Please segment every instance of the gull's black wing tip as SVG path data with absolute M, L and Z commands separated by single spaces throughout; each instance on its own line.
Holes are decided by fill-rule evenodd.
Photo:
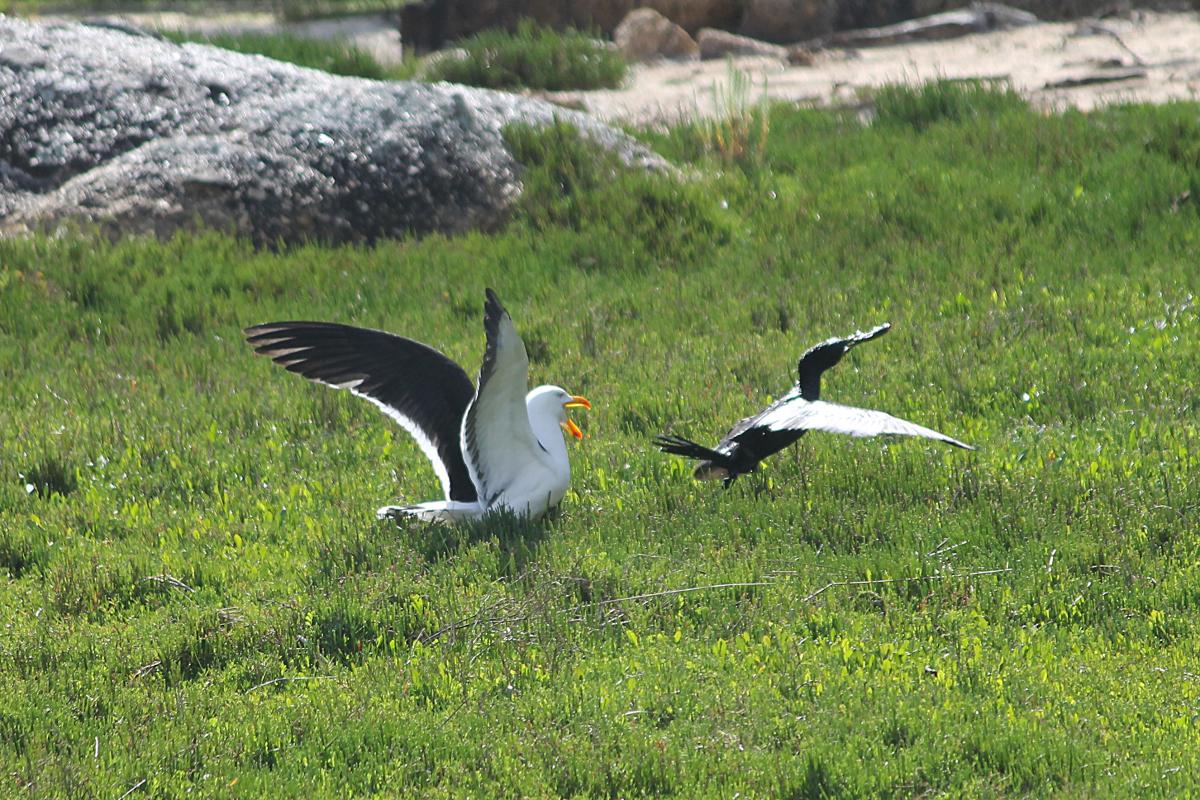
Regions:
M 276 332 L 287 323 L 269 322 L 265 323 L 260 323 L 242 328 L 241 332 L 246 340 L 253 343 L 255 339 Z
M 498 335 L 500 321 L 505 317 L 509 316 L 494 290 L 490 288 L 485 288 L 484 323 L 485 330 L 489 338 Z
M 252 325 L 242 329 L 242 333 L 247 343 L 253 347 L 256 353 L 271 356 L 278 346 L 293 341 L 307 334 L 320 334 L 342 327 L 335 324 L 306 321 L 274 321 Z

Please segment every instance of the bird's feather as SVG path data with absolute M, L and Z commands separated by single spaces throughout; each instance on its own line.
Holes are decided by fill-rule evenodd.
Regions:
M 494 292 L 488 288 L 484 324 L 487 342 L 476 391 L 463 419 L 462 438 L 467 465 L 480 492 L 480 501 L 485 508 L 491 505 L 521 473 L 540 466 L 539 445 L 531 426 L 525 401 L 528 382 L 528 356 L 523 342 Z
M 461 422 L 475 389 L 462 368 L 440 352 L 420 342 L 385 332 L 333 323 L 290 321 L 262 324 L 245 329 L 246 338 L 259 354 L 265 355 L 288 370 L 325 385 L 345 389 L 372 402 L 413 436 L 437 472 L 446 500 L 471 503 L 478 497 L 463 457 L 460 439 Z
M 786 431 L 815 430 L 861 437 L 869 437 L 888 434 L 921 437 L 937 440 L 963 449 L 974 450 L 971 446 L 938 432 L 880 411 L 859 408 L 821 401 L 798 400 L 792 403 L 779 405 L 758 420 L 757 425 L 778 432 Z

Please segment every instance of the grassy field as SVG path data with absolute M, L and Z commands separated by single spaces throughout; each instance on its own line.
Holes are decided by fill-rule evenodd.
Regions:
M 779 108 L 757 126 L 687 127 L 643 136 L 693 177 L 685 183 L 624 173 L 562 131 L 510 134 L 530 167 L 523 205 L 504 232 L 336 249 L 315 246 L 266 253 L 219 234 L 106 244 L 81 235 L 0 242 L 0 576 L 0 795 L 19 797 L 625 797 L 1188 796 L 1200 791 L 1198 463 L 1200 106 L 1178 105 L 1044 116 L 1006 94 L 945 86 L 882 93 L 873 125 L 846 115 Z M 572 448 L 573 486 L 556 520 L 449 530 L 375 522 L 377 505 L 437 497 L 438 481 L 410 438 L 363 401 L 303 381 L 252 355 L 238 333 L 244 325 L 279 318 L 329 319 L 385 328 L 431 342 L 474 371 L 482 354 L 481 305 L 489 284 L 507 304 L 531 352 L 533 377 L 589 396 L 595 410 L 574 416 L 588 436 Z M 884 409 L 979 446 L 973 454 L 917 440 L 860 440 L 814 433 L 729 490 L 692 482 L 686 465 L 654 451 L 648 440 L 665 429 L 707 441 L 790 386 L 796 357 L 810 343 L 889 320 L 892 333 L 857 350 L 826 378 L 827 399 Z

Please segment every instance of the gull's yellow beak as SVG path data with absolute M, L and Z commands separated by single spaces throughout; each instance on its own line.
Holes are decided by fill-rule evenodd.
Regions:
M 570 400 L 564 404 L 564 408 L 580 408 L 591 409 L 591 404 L 584 396 L 572 396 Z M 583 433 L 573 421 L 568 419 L 563 424 L 564 429 L 576 439 L 583 439 Z

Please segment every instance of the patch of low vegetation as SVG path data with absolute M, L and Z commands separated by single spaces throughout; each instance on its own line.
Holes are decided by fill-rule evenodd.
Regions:
M 270 58 L 339 75 L 353 76 L 379 80 L 397 80 L 410 79 L 415 75 L 418 65 L 417 59 L 407 59 L 399 65 L 382 65 L 372 54 L 343 39 L 317 39 L 281 33 L 223 33 L 201 34 L 177 31 L 161 31 L 163 35 L 175 42 L 199 42 L 242 53 L 260 55 Z
M 753 167 L 760 164 L 766 149 L 770 126 L 770 105 L 766 100 L 765 81 L 760 95 L 755 96 L 756 89 L 750 76 L 734 66 L 733 61 L 728 61 L 728 81 L 712 86 L 715 115 L 697 123 L 704 150 L 727 163 Z
M 506 132 L 524 167 L 527 191 L 504 230 L 355 247 L 306 246 L 267 251 L 214 232 L 111 243 L 74 234 L 0 241 L 0 686 L 0 777 L 12 793 L 53 797 L 435 796 L 626 797 L 1188 796 L 1200 790 L 1195 668 L 1200 571 L 1200 309 L 1196 306 L 1200 208 L 1185 197 L 1200 177 L 1195 103 L 1047 115 L 977 94 L 970 113 L 904 112 L 912 125 L 774 105 L 760 158 L 727 163 L 694 125 L 640 135 L 677 162 L 686 180 L 638 174 L 600 156 L 568 126 Z M 508 519 L 451 530 L 375 521 L 376 506 L 437 497 L 440 485 L 415 443 L 367 402 L 305 382 L 252 355 L 239 330 L 269 319 L 328 319 L 395 331 L 431 343 L 462 364 L 479 363 L 483 288 L 492 285 L 540 352 L 531 379 L 563 383 L 594 402 L 572 451 L 572 487 L 557 518 L 532 526 Z M 863 440 L 813 433 L 728 490 L 691 481 L 689 465 L 654 451 L 649 438 L 666 429 L 707 441 L 788 388 L 799 352 L 816 341 L 888 320 L 894 329 L 826 375 L 826 398 L 885 410 L 978 445 L 972 454 L 917 440 Z M 933 88 L 893 93 L 894 107 L 922 108 Z
M 734 167 L 750 175 L 764 165 L 770 134 L 773 104 L 767 99 L 765 80 L 759 87 L 748 74 L 735 66 L 733 59 L 728 59 L 726 80 L 713 83 L 711 90 L 712 114 L 680 122 L 670 133 L 673 155 L 684 161 L 701 161 L 723 168 Z
M 731 236 L 729 225 L 698 184 L 679 180 L 677 175 L 645 172 L 622 163 L 617 155 L 600 150 L 581 136 L 573 124 L 559 122 L 543 127 L 512 125 L 505 129 L 506 140 L 516 160 L 524 166 L 518 221 L 539 232 L 569 230 L 578 235 L 578 247 L 596 250 L 594 255 L 581 255 L 583 265 L 598 265 L 612 254 L 612 235 L 618 231 L 631 234 L 617 266 L 637 269 L 639 265 L 665 262 L 686 263 Z M 682 218 L 690 221 L 685 227 L 677 224 Z
M 615 88 L 622 83 L 628 67 L 619 53 L 586 33 L 571 29 L 558 31 L 525 19 L 514 33 L 497 29 L 484 31 L 460 43 L 461 56 L 449 54 L 433 63 L 426 76 L 430 80 L 438 80 L 496 89 L 516 89 L 557 90 Z
M 874 92 L 872 98 L 874 105 L 876 124 L 883 126 L 908 126 L 919 130 L 941 121 L 959 121 L 970 118 L 984 117 L 993 118 L 1012 112 L 1025 112 L 1028 104 L 1005 82 L 991 82 L 971 79 L 967 80 L 947 80 L 930 82 L 914 88 L 900 85 L 885 86 Z

